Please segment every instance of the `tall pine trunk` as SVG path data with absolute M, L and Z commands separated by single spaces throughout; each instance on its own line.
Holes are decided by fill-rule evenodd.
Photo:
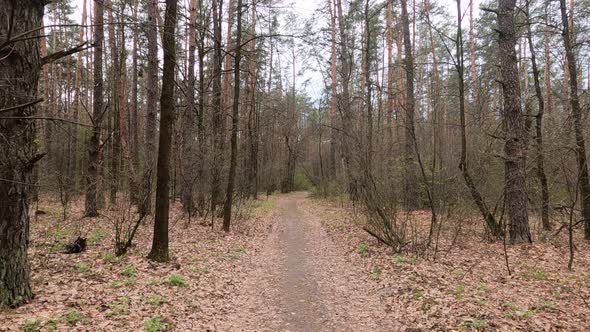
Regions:
M 231 144 L 230 159 L 230 166 L 226 194 L 226 199 L 224 205 L 224 213 L 223 228 L 225 232 L 229 232 L 231 220 L 235 178 L 237 163 L 237 133 L 239 126 L 239 111 L 240 79 L 241 44 L 242 22 L 242 0 L 237 0 L 237 25 L 234 60 L 234 90 L 232 110 L 232 123 L 230 143 Z
M 560 0 L 560 7 L 562 23 L 563 28 L 562 33 L 567 63 L 566 71 L 569 75 L 570 101 L 571 110 L 574 122 L 574 130 L 577 156 L 579 184 L 581 200 L 582 217 L 584 220 L 584 234 L 586 239 L 590 239 L 590 179 L 588 171 L 584 133 L 584 127 L 578 92 L 577 66 L 572 43 L 575 43 L 572 31 L 572 22 L 569 22 L 567 13 L 565 0 Z M 570 15 L 573 15 L 573 11 L 570 11 Z
M 192 216 L 194 208 L 193 195 L 194 187 L 196 155 L 195 146 L 195 119 L 196 115 L 195 100 L 195 76 L 194 72 L 196 44 L 196 26 L 197 8 L 196 0 L 191 0 L 189 11 L 189 28 L 188 67 L 188 71 L 187 76 L 188 80 L 187 89 L 187 106 L 183 114 L 182 129 L 182 147 L 181 170 L 181 202 L 184 210 Z
M 404 129 L 404 198 L 406 208 L 413 209 L 419 207 L 419 193 L 416 180 L 416 168 L 414 156 L 414 143 L 415 137 L 414 114 L 415 105 L 414 86 L 414 61 L 412 45 L 410 34 L 407 0 L 401 0 L 402 18 L 402 26 L 404 53 L 404 64 L 406 76 L 405 88 Z
M 17 306 L 31 300 L 33 295 L 30 284 L 30 269 L 27 254 L 29 239 L 29 193 L 31 189 L 31 177 L 34 164 L 43 155 L 37 155 L 35 141 L 36 131 L 34 121 L 26 119 L 2 119 L 2 117 L 26 117 L 35 115 L 36 111 L 37 88 L 41 66 L 39 29 L 42 25 L 44 1 L 36 0 L 24 0 L 17 3 L 9 0 L 0 0 L 0 23 L 0 35 L 9 38 L 26 32 L 37 31 L 26 35 L 33 38 L 13 42 L 6 39 L 7 43 L 0 44 L 0 87 L 0 127 L 0 188 L 0 309 Z M 30 106 L 17 106 L 30 103 Z
M 509 222 L 510 243 L 532 242 L 529 228 L 526 185 L 525 161 L 526 139 L 524 115 L 521 106 L 521 94 L 519 80 L 518 60 L 515 48 L 516 44 L 516 36 L 514 24 L 514 13 L 516 0 L 498 0 L 498 11 L 497 15 L 499 36 L 499 50 L 498 54 L 500 66 L 501 84 L 503 96 L 503 105 L 502 116 L 505 138 L 504 152 L 505 176 L 505 198 L 506 210 Z
M 531 23 L 527 24 L 527 34 L 528 44 L 530 51 L 530 57 L 532 68 L 535 92 L 538 103 L 538 112 L 536 116 L 535 136 L 537 148 L 536 161 L 536 171 L 541 187 L 541 213 L 542 225 L 544 230 L 550 230 L 551 226 L 549 216 L 550 201 L 549 196 L 548 181 L 545 173 L 544 164 L 543 130 L 543 119 L 545 107 L 545 101 L 541 87 L 539 75 L 540 75 L 536 60 L 536 54 L 533 43 Z M 527 0 L 525 9 L 526 11 L 527 17 L 530 21 L 529 0 Z
M 148 0 L 147 6 L 148 16 L 148 22 L 146 30 L 147 44 L 147 66 L 146 89 L 146 106 L 147 114 L 146 119 L 145 142 L 145 151 L 144 166 L 140 199 L 140 210 L 144 213 L 150 213 L 152 206 L 152 191 L 153 177 L 155 169 L 155 157 L 157 150 L 155 138 L 156 134 L 157 101 L 158 97 L 158 73 L 157 20 L 158 13 L 157 0 Z
M 173 127 L 175 109 L 174 90 L 176 51 L 175 33 L 177 10 L 177 0 L 166 0 L 166 6 L 164 28 L 163 51 L 163 68 L 162 91 L 160 100 L 161 110 L 159 143 L 157 165 L 157 176 L 155 209 L 154 230 L 152 248 L 148 257 L 152 260 L 161 262 L 169 259 L 168 249 L 169 243 L 168 235 L 169 213 L 169 207 L 170 201 L 169 197 L 170 185 L 171 158 Z
M 93 109 L 92 118 L 93 126 L 92 133 L 88 147 L 88 167 L 86 181 L 85 216 L 90 217 L 98 216 L 97 191 L 99 178 L 100 144 L 101 126 L 104 113 L 103 104 L 103 80 L 102 76 L 103 68 L 103 43 L 104 39 L 103 20 L 103 1 L 95 0 L 94 9 L 94 39 L 93 41 L 95 46 L 93 67 L 94 77 L 93 100 Z

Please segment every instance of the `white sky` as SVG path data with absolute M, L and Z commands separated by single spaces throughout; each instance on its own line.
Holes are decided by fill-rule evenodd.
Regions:
M 297 13 L 299 17 L 306 18 L 310 18 L 316 10 L 316 9 L 325 5 L 326 0 L 283 0 L 281 5 L 275 3 L 275 6 L 279 6 L 283 8 L 292 8 L 293 12 Z M 309 79 L 309 84 L 305 89 L 313 98 L 319 98 L 323 89 L 323 83 L 321 75 L 316 72 L 307 72 L 297 79 L 299 83 Z M 431 0 L 430 1 L 442 3 L 446 7 L 451 19 L 456 20 L 456 0 Z M 81 22 L 83 0 L 72 0 L 76 8 L 73 20 Z M 468 26 L 468 12 L 469 0 L 462 0 L 462 7 L 464 15 L 464 25 Z M 474 15 L 476 19 L 480 14 L 479 5 L 482 0 L 474 0 Z M 282 33 L 286 34 L 290 33 L 288 24 L 284 24 Z M 183 3 L 188 4 L 189 0 L 179 0 L 179 4 Z M 417 6 L 421 5 L 423 0 L 415 0 Z M 224 0 L 224 5 L 226 11 L 227 9 L 227 0 Z M 395 10 L 399 12 L 399 4 L 396 0 L 397 6 Z M 93 0 L 86 0 L 88 6 Z M 413 2 L 409 1 L 410 8 Z M 284 58 L 288 61 L 289 57 Z M 276 1 L 277 3 L 282 1 Z

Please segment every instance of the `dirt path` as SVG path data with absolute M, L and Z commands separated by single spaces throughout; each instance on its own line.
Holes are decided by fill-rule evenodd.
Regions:
M 380 302 L 378 289 L 364 278 L 359 280 L 358 276 L 368 274 L 346 262 L 345 253 L 340 252 L 323 229 L 318 218 L 306 203 L 306 193 L 297 193 L 281 197 L 277 203 L 276 220 L 262 251 L 252 261 L 252 270 L 241 286 L 234 303 L 236 311 L 229 315 L 228 319 L 218 325 L 219 330 L 266 331 L 352 331 L 382 329 L 393 331 L 400 330 L 393 322 L 384 320 L 386 307 Z

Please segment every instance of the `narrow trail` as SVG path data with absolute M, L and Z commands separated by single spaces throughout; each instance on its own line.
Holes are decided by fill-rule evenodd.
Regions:
M 240 286 L 240 290 L 234 299 L 236 311 L 228 316 L 226 321 L 217 326 L 220 331 L 351 331 L 383 329 L 390 331 L 400 331 L 395 322 L 385 321 L 385 309 L 374 286 L 358 279 L 359 274 L 365 273 L 345 260 L 346 254 L 339 251 L 323 228 L 319 219 L 306 203 L 306 193 L 296 193 L 280 197 L 276 207 L 275 220 L 261 252 L 254 256 L 252 263 L 252 270 Z

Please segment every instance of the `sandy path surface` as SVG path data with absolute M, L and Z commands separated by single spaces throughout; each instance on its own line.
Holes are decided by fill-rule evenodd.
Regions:
M 401 330 L 395 323 L 385 319 L 386 313 L 376 287 L 365 280 L 359 280 L 358 276 L 366 273 L 346 262 L 345 256 L 331 240 L 322 227 L 319 219 L 306 203 L 306 193 L 296 193 L 283 196 L 278 200 L 273 227 L 262 251 L 253 258 L 251 271 L 243 281 L 238 293 L 232 300 L 235 311 L 227 316 L 227 320 L 218 326 L 219 330 L 244 331 L 356 331 L 379 330 L 397 331 Z

